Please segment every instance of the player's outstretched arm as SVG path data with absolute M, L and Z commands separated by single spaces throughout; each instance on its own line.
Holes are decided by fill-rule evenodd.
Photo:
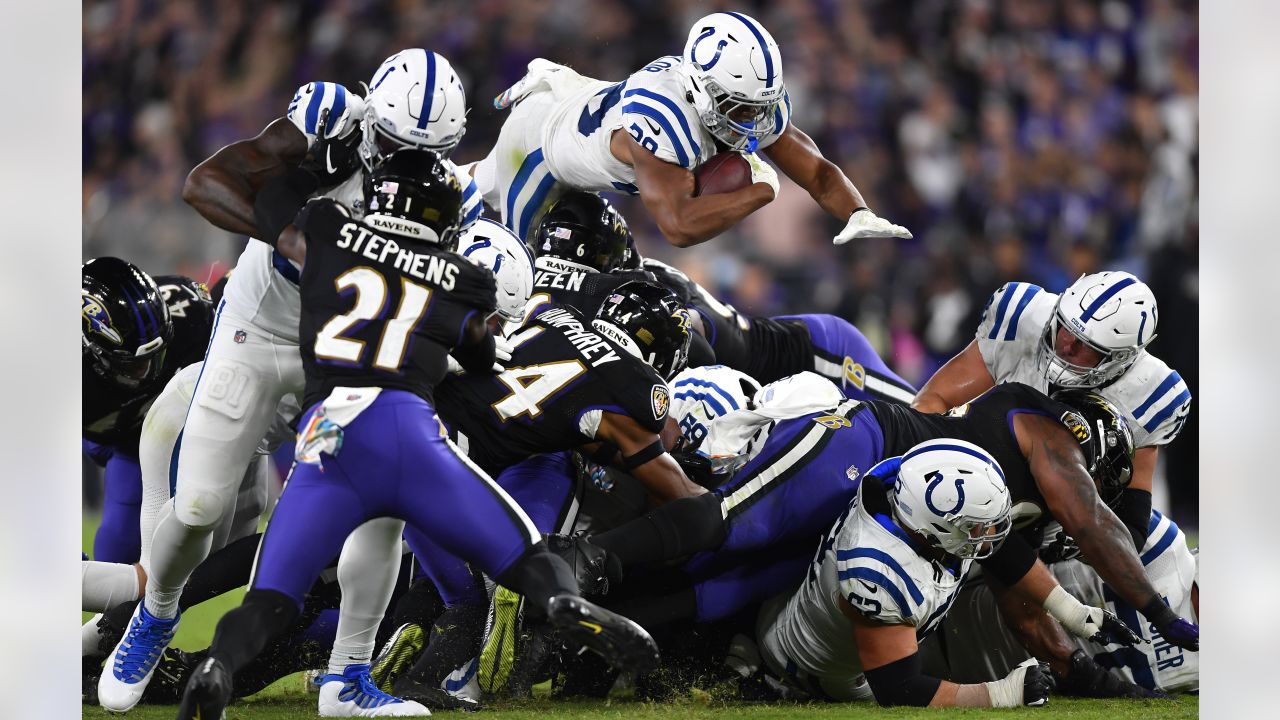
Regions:
M 826 159 L 809 136 L 791 123 L 778 139 L 762 151 L 778 166 L 782 172 L 807 191 L 822 208 L 834 217 L 847 223 L 845 228 L 833 239 L 837 245 L 853 239 L 880 237 L 912 238 L 912 234 L 905 228 L 878 217 L 868 209 L 865 201 L 858 190 L 840 168 Z
M 1101 500 L 1093 480 L 1087 472 L 1082 452 L 1071 433 L 1052 418 L 1024 414 L 1015 415 L 1014 429 L 1037 484 L 1053 516 L 1076 541 L 1085 557 L 1108 585 L 1129 604 L 1138 609 L 1174 644 L 1190 649 L 1198 649 L 1198 627 L 1178 617 L 1164 602 L 1151 584 L 1135 551 L 1130 533 L 1119 519 Z
M 923 707 L 1016 707 L 1024 705 L 1042 705 L 1047 701 L 1050 685 L 1048 674 L 1036 664 L 1016 667 L 1005 679 L 988 683 L 958 684 L 925 675 L 922 670 L 916 636 L 916 628 L 908 625 L 879 623 L 864 616 L 843 596 L 837 599 L 841 610 L 850 621 L 863 671 L 878 703 L 883 706 L 901 705 Z
M 689 480 L 676 462 L 667 452 L 659 435 L 648 431 L 628 416 L 605 411 L 602 416 L 596 436 L 617 446 L 621 466 L 645 486 L 649 493 L 662 504 L 679 498 L 696 496 L 706 493 L 706 489 Z
M 268 180 L 299 164 L 307 154 L 308 144 L 306 136 L 285 117 L 272 122 L 256 137 L 226 145 L 194 168 L 186 179 L 182 193 L 183 199 L 215 226 L 234 233 L 253 236 L 257 233 L 254 212 L 254 200 L 257 193 Z
M 677 247 L 689 247 L 707 241 L 735 225 L 748 215 L 774 199 L 775 191 L 767 182 L 757 182 L 733 192 L 694 197 L 695 181 L 692 171 L 662 160 L 640 146 L 628 132 L 615 132 L 611 141 L 611 149 L 617 158 L 632 165 L 635 171 L 637 187 L 643 202 L 669 243 Z
M 938 370 L 922 387 L 912 402 L 911 408 L 928 413 L 942 413 L 971 401 L 994 386 L 995 382 L 981 354 L 976 339 Z

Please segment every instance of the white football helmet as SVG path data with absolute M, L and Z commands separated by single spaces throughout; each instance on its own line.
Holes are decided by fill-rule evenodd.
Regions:
M 402 51 L 386 59 L 374 74 L 367 88 L 364 110 L 363 140 L 359 151 L 366 167 L 370 167 L 389 152 L 402 147 L 413 147 L 432 150 L 446 156 L 454 149 L 464 134 L 467 111 L 465 93 L 460 79 L 447 59 L 437 53 L 418 48 L 410 48 Z
M 519 322 L 522 318 L 524 309 L 532 292 L 534 280 L 533 259 L 526 245 L 502 224 L 483 217 L 466 229 L 460 238 L 457 252 L 492 270 L 497 283 L 497 305 L 499 314 L 507 321 Z
M 1061 295 L 1041 338 L 1040 361 L 1045 365 L 1047 378 L 1051 385 L 1066 388 L 1095 388 L 1116 378 L 1132 366 L 1141 352 L 1156 335 L 1158 316 L 1155 297 L 1148 286 L 1131 274 L 1124 272 L 1102 272 L 1082 276 Z M 1064 327 L 1075 337 L 1101 354 L 1103 359 L 1094 367 L 1076 365 L 1061 358 L 1054 349 L 1059 327 Z
M 733 411 L 752 407 L 752 399 L 761 387 L 758 382 L 746 374 L 723 365 L 710 365 L 682 370 L 669 383 L 672 393 L 668 416 L 676 420 L 685 439 L 691 447 L 697 447 L 706 435 L 708 426 L 717 418 Z
M 696 110 L 708 132 L 733 149 L 754 152 L 757 143 L 775 130 L 775 109 L 785 95 L 781 57 L 777 44 L 765 28 L 754 19 L 738 12 L 722 12 L 709 15 L 694 23 L 684 49 L 682 68 Z
M 980 447 L 958 439 L 944 438 L 927 441 L 912 448 L 899 459 L 887 460 L 870 473 L 882 478 L 887 475 L 882 466 L 897 464 L 896 478 L 887 494 L 895 522 L 922 535 L 933 544 L 948 553 L 964 559 L 979 559 L 991 555 L 1011 530 L 1011 501 L 1002 470 L 996 460 Z

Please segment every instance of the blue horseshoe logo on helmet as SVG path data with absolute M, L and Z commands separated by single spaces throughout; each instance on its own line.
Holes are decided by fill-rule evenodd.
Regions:
M 717 44 L 715 53 L 712 59 L 706 64 L 699 63 L 696 59 L 697 45 L 704 39 L 715 33 L 715 28 L 709 27 L 702 32 L 694 42 L 690 49 L 690 59 L 703 70 L 708 70 L 714 66 L 720 58 L 723 50 L 727 45 L 728 41 L 722 38 Z
M 955 485 L 958 497 L 956 503 L 952 508 L 945 510 L 938 508 L 932 501 L 932 495 L 938 486 L 944 479 L 940 472 L 935 471 L 926 476 L 926 479 L 929 483 L 926 489 L 925 496 L 926 505 L 931 511 L 940 516 L 945 516 L 949 514 L 957 512 L 963 505 L 965 500 L 965 494 L 963 488 L 963 478 L 956 478 Z

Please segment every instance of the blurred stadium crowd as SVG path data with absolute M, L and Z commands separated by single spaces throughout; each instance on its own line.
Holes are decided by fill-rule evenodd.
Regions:
M 387 55 L 406 47 L 426 47 L 446 55 L 462 75 L 472 110 L 455 160 L 468 163 L 488 153 L 502 120 L 490 100 L 521 76 L 530 59 L 545 56 L 592 76 L 619 80 L 658 56 L 680 53 L 690 21 L 716 9 L 742 9 L 762 21 L 779 42 L 796 123 L 854 180 L 874 210 L 912 229 L 916 239 L 831 246 L 838 225 L 786 179 L 779 198 L 726 235 L 689 251 L 667 248 L 637 201 L 617 198 L 647 254 L 675 263 L 726 301 L 752 313 L 831 312 L 854 322 L 904 378 L 919 383 L 969 342 L 988 295 L 1006 280 L 1032 281 L 1058 292 L 1080 274 L 1106 268 L 1130 270 L 1149 282 L 1161 306 L 1160 335 L 1150 349 L 1178 370 L 1197 394 L 1198 9 L 1196 3 L 1165 0 L 802 0 L 683 2 L 676 0 L 346 0 L 88 0 L 83 7 L 83 253 L 121 255 L 154 272 L 180 272 L 199 279 L 216 278 L 233 263 L 245 241 L 212 227 L 181 202 L 180 189 L 189 169 L 225 143 L 253 135 L 284 111 L 297 86 L 309 80 L 335 81 L 355 90 Z M 1197 413 L 1194 409 L 1181 437 L 1165 453 L 1171 510 L 1186 526 L 1197 524 Z

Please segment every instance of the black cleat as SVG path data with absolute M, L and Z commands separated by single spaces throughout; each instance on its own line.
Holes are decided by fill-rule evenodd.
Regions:
M 415 701 L 425 706 L 431 710 L 461 710 L 474 713 L 482 708 L 481 704 L 475 701 L 453 695 L 442 689 L 419 681 L 408 675 L 402 675 L 395 683 L 391 694 L 402 699 Z
M 565 638 L 575 644 L 583 646 L 602 656 L 610 665 L 621 670 L 644 672 L 658 666 L 659 654 L 656 644 L 647 632 L 635 622 L 574 595 L 562 594 L 551 597 L 547 607 L 547 615 L 550 622 Z
M 598 598 L 606 596 L 611 586 L 616 586 L 621 580 L 621 564 L 604 549 L 592 543 L 584 537 L 550 534 L 543 537 L 548 549 L 567 563 L 578 581 L 580 592 L 583 596 Z
M 221 662 L 211 657 L 204 660 L 192 673 L 182 697 L 178 710 L 177 720 L 225 720 L 225 709 L 232 699 L 232 676 Z
M 166 649 L 157 665 L 151 681 L 142 699 L 143 704 L 172 705 L 180 702 L 185 685 L 195 669 L 207 657 L 207 650 L 189 653 L 172 647 Z

